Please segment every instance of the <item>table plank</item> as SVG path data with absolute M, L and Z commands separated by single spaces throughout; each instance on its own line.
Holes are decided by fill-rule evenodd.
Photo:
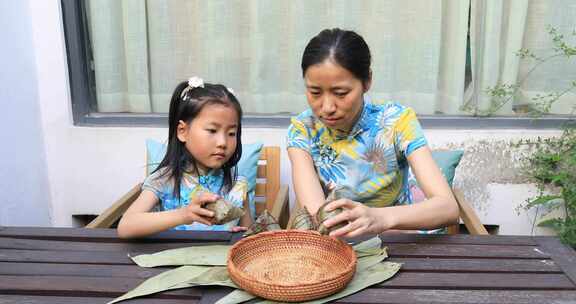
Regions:
M 137 239 L 125 240 L 118 238 L 116 229 L 93 229 L 79 228 L 57 227 L 8 227 L 0 226 L 0 237 L 22 238 L 31 239 L 58 240 L 72 241 L 77 240 L 91 242 L 164 242 L 191 242 L 202 241 L 209 242 L 213 241 L 218 242 L 226 242 L 230 241 L 232 237 L 242 233 L 233 233 L 225 231 L 215 231 L 208 234 L 202 231 L 178 231 L 174 230 L 161 232 L 147 237 Z
M 367 304 L 372 303 L 390 304 L 405 303 L 421 304 L 426 303 L 436 303 L 440 304 L 447 303 L 477 304 L 484 303 L 521 303 L 525 304 L 558 303 L 576 303 L 576 292 L 570 291 L 520 290 L 452 290 L 438 289 L 416 290 L 396 289 L 392 288 L 388 289 L 375 289 L 371 288 L 341 299 L 335 303 L 363 303 Z
M 457 273 L 435 272 L 406 272 L 401 270 L 393 279 L 386 281 L 379 286 L 387 287 L 421 289 L 447 288 L 454 289 L 521 289 L 576 290 L 576 286 L 572 283 L 570 279 L 563 274 L 550 274 L 500 273 Z
M 385 245 L 395 243 L 407 243 L 430 244 L 452 244 L 475 245 L 495 245 L 518 246 L 538 246 L 538 242 L 531 237 L 523 236 L 523 237 L 504 235 L 472 235 L 460 234 L 452 235 L 438 234 L 434 235 L 418 234 L 381 234 L 379 236 Z M 370 238 L 367 236 L 363 238 Z
M 133 289 L 143 282 L 143 279 L 123 278 L 90 277 L 80 276 L 30 276 L 26 275 L 18 276 L 12 276 L 0 275 L 0 294 L 46 295 L 53 296 L 84 296 L 107 297 L 115 298 Z M 154 297 L 165 298 L 183 298 L 200 299 L 202 295 L 202 288 L 195 287 L 164 292 L 160 294 L 155 294 Z
M 401 243 L 395 243 L 386 245 L 389 249 L 389 255 L 397 257 L 456 257 L 503 258 L 527 258 L 538 259 L 549 258 L 548 254 L 533 246 L 478 245 L 464 245 Z M 22 239 L 5 237 L 0 237 L 0 248 L 9 249 L 42 250 L 65 251 L 118 251 L 135 254 L 148 253 L 152 253 L 168 249 L 206 245 L 225 244 L 221 242 L 217 243 L 195 243 L 191 244 L 183 243 L 115 243 L 99 242 L 97 246 L 90 242 Z
M 25 263 L 21 261 L 17 263 L 9 262 L 0 262 L 0 275 L 55 275 L 116 277 L 147 278 L 170 269 L 170 267 L 142 268 L 128 261 L 124 265 L 118 264 L 106 264 L 105 256 L 103 262 L 82 260 L 79 264 L 73 256 L 68 255 L 61 258 L 57 263 L 52 255 L 38 260 L 43 262 Z M 413 272 L 453 272 L 470 273 L 474 272 L 493 273 L 562 273 L 561 269 L 551 260 L 482 260 L 460 259 L 390 259 L 390 261 L 403 263 L 402 270 Z M 15 257 L 22 256 L 26 257 L 27 254 L 20 254 L 14 253 Z
M 405 244 L 395 243 L 386 245 L 389 255 L 395 257 L 439 257 L 462 258 L 512 258 L 543 259 L 548 259 L 549 255 L 539 249 L 535 246 L 517 246 L 495 245 L 470 245 L 434 244 L 407 243 Z
M 502 272 L 529 273 L 534 272 L 557 273 L 562 273 L 562 269 L 551 260 L 545 259 L 473 259 L 469 258 L 465 259 L 426 258 L 425 258 L 390 258 L 389 261 L 403 263 L 402 270 L 407 271 L 439 271 L 462 272 L 489 272 L 498 273 Z
M 576 255 L 575 251 L 571 248 L 563 244 L 556 238 L 538 237 L 537 241 L 546 253 L 547 252 L 554 260 L 563 270 L 567 276 L 571 279 L 574 284 L 576 284 Z
M 52 296 L 17 295 L 0 295 L 0 304 L 24 304 L 22 303 L 31 304 L 76 304 L 80 303 L 87 304 L 104 304 L 115 299 L 108 297 L 74 297 Z M 169 299 L 147 298 L 139 298 L 126 303 L 134 304 L 138 303 L 145 304 L 193 304 L 200 303 L 200 300 L 196 299 Z
M 192 246 L 215 245 L 224 245 L 228 242 L 196 242 L 188 243 L 184 242 L 176 243 L 162 243 L 158 242 L 152 243 L 134 243 L 98 242 L 98 243 L 79 241 L 36 240 L 34 239 L 24 239 L 4 237 L 0 237 L 0 249 L 14 249 L 37 250 L 70 251 L 87 251 L 91 252 L 100 251 L 115 251 L 127 253 L 152 253 L 169 249 L 188 247 Z
M 93 252 L 85 251 L 62 251 L 40 250 L 22 250 L 0 249 L 0 262 L 13 262 L 46 263 L 62 263 L 85 264 L 119 265 L 135 265 L 128 256 L 126 252 L 118 251 L 114 251 L 110 252 L 106 251 L 97 251 Z
M 0 262 L 0 275 L 18 275 L 41 276 L 74 276 L 97 277 L 131 278 L 143 280 L 171 269 L 171 267 L 165 267 L 145 268 L 134 265 L 114 265 L 112 268 L 111 265 L 70 264 L 52 263 L 14 263 Z
M 576 290 L 574 285 L 564 274 L 526 274 L 504 273 L 495 274 L 489 273 L 420 273 L 400 271 L 394 278 L 377 286 L 392 288 L 429 289 L 443 288 L 458 289 L 495 289 L 502 290 L 506 289 L 563 290 Z M 24 275 L 14 276 L 0 275 L 0 292 L 15 294 L 38 294 L 61 295 L 80 296 L 88 294 L 102 296 L 118 296 L 134 288 L 145 280 L 136 278 L 69 276 L 58 276 L 52 275 L 46 276 Z M 198 297 L 198 289 L 188 288 L 185 292 Z M 171 293 L 178 293 L 185 290 L 168 292 Z

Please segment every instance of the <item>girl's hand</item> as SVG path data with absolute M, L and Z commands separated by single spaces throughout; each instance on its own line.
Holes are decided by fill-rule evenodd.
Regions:
M 211 218 L 214 217 L 214 212 L 210 210 L 203 208 L 205 204 L 217 201 L 220 197 L 218 195 L 210 193 L 201 193 L 194 198 L 190 201 L 189 205 L 183 208 L 185 216 L 186 222 L 190 224 L 194 222 L 197 222 L 208 225 L 212 225 Z
M 331 232 L 329 236 L 351 238 L 366 234 L 377 234 L 389 229 L 391 227 L 391 223 L 387 218 L 386 213 L 382 213 L 383 209 L 370 208 L 363 204 L 347 199 L 341 199 L 331 202 L 326 206 L 326 210 L 330 211 L 339 208 L 345 209 L 339 214 L 325 221 L 324 224 L 328 228 L 342 222 L 349 223 L 345 226 Z
M 247 231 L 248 229 L 247 227 L 239 226 L 235 226 L 230 228 L 230 232 L 237 233 L 235 232 Z

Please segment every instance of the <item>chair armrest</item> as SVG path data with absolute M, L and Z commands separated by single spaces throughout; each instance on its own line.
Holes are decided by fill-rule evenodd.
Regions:
M 475 235 L 487 235 L 489 234 L 485 228 L 480 221 L 475 211 L 471 206 L 466 200 L 462 192 L 458 189 L 454 187 L 453 192 L 456 200 L 459 206 L 460 213 L 460 217 L 463 221 L 470 234 Z
M 281 184 L 276 196 L 272 210 L 270 211 L 272 216 L 276 219 L 282 228 L 286 228 L 288 220 L 290 216 L 289 203 L 289 193 L 288 195 L 289 190 L 287 185 Z
M 136 199 L 141 193 L 141 188 L 142 184 L 140 183 L 135 186 L 131 189 L 125 194 L 117 201 L 98 216 L 87 225 L 86 224 L 86 228 L 110 228 L 124 213 L 128 208 Z

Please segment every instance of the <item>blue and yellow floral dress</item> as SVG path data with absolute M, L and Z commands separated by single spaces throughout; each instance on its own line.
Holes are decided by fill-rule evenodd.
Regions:
M 427 144 L 421 127 L 413 110 L 397 103 L 378 104 L 365 100 L 360 117 L 350 132 L 344 133 L 327 127 L 313 115 L 310 108 L 291 120 L 287 138 L 287 146 L 303 149 L 311 155 L 321 182 L 324 186 L 331 182 L 347 190 L 347 198 L 360 202 L 372 207 L 382 207 L 400 204 L 408 204 L 412 202 L 407 180 L 409 167 L 407 161 L 407 156 L 417 149 Z
M 234 184 L 228 193 L 223 193 L 222 188 L 224 177 L 223 170 L 212 170 L 205 175 L 199 177 L 189 174 L 184 174 L 181 182 L 180 195 L 180 200 L 173 195 L 173 181 L 166 176 L 163 176 L 164 169 L 160 169 L 148 176 L 143 183 L 142 190 L 148 190 L 153 192 L 160 201 L 160 211 L 174 210 L 188 205 L 190 201 L 194 196 L 204 192 L 209 192 L 217 194 L 221 196 L 238 207 L 243 208 L 243 203 L 247 196 L 248 183 L 246 178 L 242 176 L 238 176 Z M 240 219 L 221 225 L 214 225 L 210 226 L 199 223 L 194 223 L 187 225 L 182 225 L 172 228 L 176 230 L 197 230 L 228 231 L 232 227 L 238 225 Z M 254 206 L 250 206 L 250 212 L 253 213 Z

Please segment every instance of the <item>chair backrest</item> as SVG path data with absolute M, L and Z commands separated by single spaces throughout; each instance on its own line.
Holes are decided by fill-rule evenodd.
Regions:
M 280 186 L 280 148 L 275 146 L 270 146 L 268 147 L 263 147 L 261 152 L 257 170 L 257 179 L 255 192 L 256 200 L 256 213 L 259 214 L 265 209 L 270 211 L 273 209 Z
M 288 190 L 287 186 L 281 186 L 280 181 L 280 148 L 276 146 L 267 146 L 262 148 L 257 170 L 257 177 L 255 193 L 256 207 L 256 213 L 259 214 L 266 209 L 285 225 L 289 217 L 288 202 Z M 141 184 L 138 184 L 127 192 L 117 201 L 111 206 L 105 210 L 85 227 L 89 228 L 109 228 L 113 226 L 132 203 L 139 195 L 141 191 Z

